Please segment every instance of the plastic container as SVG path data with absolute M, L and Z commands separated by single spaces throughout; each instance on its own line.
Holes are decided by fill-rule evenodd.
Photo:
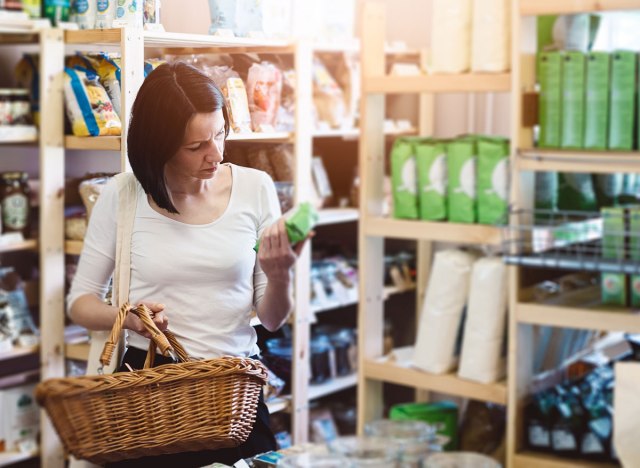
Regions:
M 355 466 L 348 459 L 338 454 L 324 454 L 305 453 L 296 455 L 284 457 L 278 463 L 278 467 L 293 468 L 352 468 Z
M 323 383 L 332 377 L 331 367 L 332 369 L 331 359 L 331 355 L 333 351 L 329 338 L 325 335 L 319 335 L 312 338 L 310 348 L 311 348 L 310 381 L 313 384 Z
M 344 456 L 352 462 L 354 466 L 358 467 L 379 468 L 390 468 L 397 466 L 397 455 L 396 450 L 383 439 L 375 437 L 369 437 L 348 436 L 344 437 L 339 437 L 329 442 L 328 445 L 330 452 L 339 454 Z
M 315 333 L 326 335 L 329 339 L 333 348 L 333 367 L 337 376 L 342 376 L 352 374 L 356 369 L 352 367 L 352 355 L 355 351 L 356 345 L 353 330 L 349 328 L 329 325 L 321 325 L 315 328 Z
M 501 464 L 488 456 L 469 452 L 450 452 L 448 453 L 440 453 L 430 456 L 426 461 L 425 468 L 501 468 Z

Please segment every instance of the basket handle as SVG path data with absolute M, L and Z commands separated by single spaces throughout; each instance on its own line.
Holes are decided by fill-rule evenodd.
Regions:
M 181 359 L 180 353 L 186 356 L 184 349 L 178 344 L 180 351 L 173 347 L 165 333 L 159 330 L 153 321 L 151 317 L 150 309 L 142 304 L 133 308 L 130 304 L 126 303 L 120 307 L 110 334 L 104 346 L 100 359 L 102 366 L 108 366 L 110 362 L 122 330 L 124 321 L 127 313 L 131 312 L 138 316 L 141 320 L 144 326 L 151 336 L 151 342 L 160 349 L 161 354 L 165 355 L 167 352 L 175 350 Z M 173 342 L 177 344 L 177 341 L 171 332 L 168 332 L 172 337 Z

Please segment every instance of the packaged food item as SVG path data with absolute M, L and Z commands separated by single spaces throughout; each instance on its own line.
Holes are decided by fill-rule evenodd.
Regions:
M 113 107 L 112 103 L 106 91 L 99 81 L 97 74 L 90 70 L 78 67 L 74 68 L 65 67 L 65 100 L 67 114 L 71 123 L 73 134 L 77 136 L 96 136 L 121 135 L 121 122 Z
M 635 52 L 627 51 L 616 51 L 611 54 L 611 91 L 609 113 L 609 149 L 629 151 L 633 149 L 634 139 L 635 95 L 637 60 Z
M 40 419 L 40 411 L 34 397 L 35 384 L 29 384 L 0 390 L 0 406 L 3 416 L 0 421 L 3 430 L 5 442 L 5 450 L 12 452 L 29 452 L 37 449 Z
M 342 89 L 338 85 L 325 66 L 318 58 L 315 57 L 313 67 L 313 89 L 314 103 L 318 116 L 319 121 L 327 123 L 331 128 L 340 128 L 348 126 L 346 111 L 345 100 Z
M 83 240 L 86 234 L 87 226 L 87 219 L 86 215 L 79 214 L 79 215 L 72 216 L 65 218 L 65 239 L 72 240 L 76 240 L 80 241 Z
M 469 223 L 474 223 L 477 219 L 477 191 L 476 182 L 477 148 L 476 142 L 473 139 L 465 138 L 451 142 L 447 146 L 448 176 L 448 217 L 450 222 Z
M 121 57 L 117 54 L 100 53 L 96 55 L 89 55 L 88 57 L 93 66 L 93 68 L 98 74 L 101 82 L 108 94 L 116 114 L 121 117 Z
M 430 70 L 436 73 L 461 73 L 469 70 L 470 64 L 471 30 L 471 24 L 472 4 L 471 0 L 433 0 L 431 31 L 431 57 Z
M 113 27 L 113 22 L 115 18 L 116 4 L 115 5 L 116 0 L 97 0 L 96 9 L 95 29 L 107 29 Z
M 569 51 L 564 54 L 562 78 L 562 113 L 561 146 L 565 148 L 579 149 L 584 147 L 585 113 L 585 67 L 586 61 L 583 52 Z
M 249 166 L 255 169 L 261 170 L 267 173 L 273 180 L 277 180 L 276 172 L 270 160 L 269 155 L 269 149 L 263 146 L 250 148 L 247 152 L 246 155 L 247 162 Z
M 294 245 L 297 243 L 305 240 L 313 228 L 317 223 L 319 219 L 319 215 L 313 206 L 307 202 L 303 202 L 294 210 L 286 214 L 285 227 L 291 244 Z M 259 240 L 254 249 L 257 253 L 259 246 Z
M 597 210 L 597 203 L 592 178 L 590 174 L 576 173 L 561 173 L 559 176 L 558 199 L 558 208 L 563 210 L 586 211 L 593 211 Z
M 478 170 L 477 174 L 478 180 L 478 219 L 479 223 L 495 225 L 507 223 L 509 191 L 509 144 L 508 139 L 483 137 L 478 142 Z
M 537 75 L 540 88 L 539 99 L 539 124 L 540 130 L 538 146 L 542 148 L 559 148 L 561 144 L 562 94 L 562 59 L 563 57 L 561 52 L 554 51 L 552 52 L 539 52 L 537 60 Z
M 471 69 L 475 72 L 500 72 L 508 70 L 510 65 L 511 52 L 510 48 L 511 42 L 511 2 L 507 0 L 473 0 L 471 44 Z
M 145 78 L 154 70 L 160 65 L 166 63 L 166 60 L 165 60 L 158 58 L 153 58 L 151 59 L 145 59 L 144 64 L 144 76 Z
M 405 421 L 421 421 L 426 423 L 430 426 L 437 428 L 437 434 L 448 438 L 448 443 L 443 447 L 445 451 L 454 450 L 458 449 L 458 406 L 450 400 L 430 403 L 405 403 L 392 406 L 389 416 L 390 420 Z
M 22 0 L 22 7 L 23 11 L 27 13 L 31 19 L 36 19 L 41 18 L 42 12 L 42 0 Z
M 270 132 L 274 131 L 278 111 L 280 104 L 282 85 L 282 74 L 276 66 L 267 62 L 263 62 L 259 64 L 253 64 L 249 69 L 247 81 L 247 92 L 252 123 L 253 130 L 257 132 Z
M 13 125 L 29 125 L 32 123 L 30 107 L 31 107 L 29 95 L 29 91 L 25 89 L 12 89 L 10 97 L 10 108 L 11 120 Z
M 627 222 L 629 215 L 625 207 L 606 207 L 601 210 L 603 221 L 602 244 L 602 256 L 606 259 L 611 259 L 624 260 L 626 255 L 626 233 L 629 232 L 629 226 Z M 623 273 L 607 272 L 601 274 L 602 303 L 609 305 L 626 306 L 628 302 L 628 277 Z
M 43 0 L 43 17 L 51 19 L 53 25 L 56 26 L 61 22 L 65 22 L 69 21 L 70 9 L 70 0 Z
M 585 122 L 584 143 L 584 147 L 588 149 L 606 150 L 608 146 L 609 104 L 610 80 L 610 54 L 606 52 L 591 52 L 587 55 L 586 68 Z
M 294 181 L 294 163 L 295 163 L 292 145 L 279 145 L 274 146 L 270 154 L 270 160 L 275 172 L 277 181 L 290 182 Z
M 559 178 L 557 172 L 535 172 L 535 190 L 534 201 L 536 210 L 552 211 L 556 209 L 558 204 L 558 192 Z M 535 219 L 542 219 L 549 216 L 547 214 L 537 214 Z
M 296 104 L 295 87 L 295 69 L 283 70 L 283 83 L 281 97 L 281 101 L 276 121 L 276 130 L 286 132 L 295 132 L 295 108 Z
M 227 109 L 229 117 L 229 125 L 234 133 L 251 133 L 251 118 L 247 93 L 244 83 L 237 73 L 230 66 L 205 66 L 203 69 L 207 75 L 211 77 L 215 83 L 225 96 Z
M 471 254 L 457 249 L 450 249 L 437 252 L 434 257 L 433 267 L 429 279 L 418 327 L 413 359 L 415 367 L 432 373 L 441 374 L 451 371 L 457 363 L 456 345 L 465 305 L 467 302 L 472 266 L 476 258 Z
M 80 183 L 78 188 L 80 196 L 87 212 L 87 218 L 90 219 L 93 207 L 94 207 L 101 192 L 110 179 L 109 177 L 98 177 L 85 180 Z
M 72 13 L 74 16 L 74 20 L 80 29 L 94 29 L 96 22 L 96 18 L 97 0 L 73 0 L 72 7 Z
M 393 189 L 393 203 L 394 217 L 402 219 L 418 219 L 418 192 L 416 160 L 413 145 L 409 139 L 399 138 L 394 143 L 391 153 L 391 174 Z
M 16 80 L 20 88 L 28 89 L 31 102 L 31 112 L 32 118 L 35 124 L 39 126 L 39 56 L 32 54 L 24 54 L 22 58 L 17 64 L 15 72 Z
M 463 378 L 483 383 L 490 383 L 495 382 L 502 378 L 506 370 L 506 356 L 502 354 L 507 314 L 507 269 L 501 258 L 480 258 L 473 265 L 471 273 L 469 298 L 463 336 L 458 375 Z
M 598 206 L 600 207 L 604 207 L 617 205 L 624 189 L 624 174 L 593 174 L 592 177 L 593 185 Z
M 12 124 L 12 120 L 11 97 L 12 91 L 9 89 L 0 89 L 0 125 L 6 126 Z
M 143 6 L 142 4 L 143 0 L 118 0 L 115 12 L 115 17 L 113 21 L 113 27 L 126 27 L 143 28 Z
M 152 25 L 160 25 L 160 0 L 144 0 L 143 11 L 143 21 L 145 28 L 147 28 Z
M 419 209 L 420 219 L 437 221 L 447 219 L 447 160 L 446 147 L 445 143 L 434 140 L 424 139 L 415 142 L 415 149 L 418 181 L 419 199 Z
M 30 215 L 28 176 L 26 172 L 4 172 L 2 176 L 1 210 L 2 216 L 2 232 L 20 232 L 26 239 L 29 233 Z

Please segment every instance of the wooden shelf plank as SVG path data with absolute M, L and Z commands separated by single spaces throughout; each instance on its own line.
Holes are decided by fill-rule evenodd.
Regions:
M 37 369 L 29 370 L 15 374 L 11 374 L 4 376 L 0 377 L 0 389 L 8 388 L 37 382 L 40 378 L 40 371 Z
M 112 29 L 74 30 L 66 30 L 64 33 L 64 40 L 66 44 L 119 44 L 121 41 L 122 30 L 117 28 Z
M 230 133 L 226 141 L 233 141 L 264 142 L 286 142 L 291 140 L 292 134 L 288 132 L 284 132 L 262 133 L 255 132 L 253 133 L 242 133 L 238 134 Z
M 586 12 L 593 12 L 640 9 L 640 1 L 636 0 L 573 0 L 569 1 L 547 0 L 521 0 L 520 5 L 521 15 L 526 16 L 558 15 L 565 14 L 574 14 Z
M 612 463 L 601 463 L 593 462 L 577 459 L 565 459 L 542 453 L 529 452 L 515 453 L 515 461 L 514 465 L 520 468 L 608 468 L 619 467 L 619 465 Z
M 313 400 L 353 387 L 357 384 L 357 375 L 356 373 L 348 375 L 334 378 L 324 383 L 316 385 L 310 385 L 308 395 L 309 400 Z
M 90 344 L 88 341 L 83 343 L 71 343 L 65 344 L 65 358 L 80 361 L 87 361 L 89 356 Z
M 473 244 L 487 244 L 498 245 L 501 240 L 501 233 L 499 227 L 477 224 L 463 224 L 443 222 L 430 222 L 418 220 L 401 220 L 386 218 L 366 218 L 361 221 L 361 227 L 366 235 L 373 236 L 418 240 L 424 240 Z
M 145 47 L 166 48 L 209 48 L 232 49 L 253 49 L 272 50 L 277 53 L 283 53 L 292 52 L 294 47 L 292 43 L 286 40 L 270 39 L 260 39 L 232 37 L 228 38 L 210 35 L 163 32 L 159 31 L 145 31 L 144 34 Z
M 319 220 L 317 224 L 318 226 L 322 226 L 343 223 L 357 221 L 359 218 L 359 212 L 357 208 L 327 208 L 319 210 Z
M 318 130 L 314 130 L 313 134 L 313 138 L 341 138 L 345 140 L 357 140 L 360 136 L 360 130 L 356 128 L 352 129 L 340 129 Z M 389 138 L 393 138 L 401 136 L 406 136 L 417 135 L 418 131 L 414 127 L 406 130 L 385 131 L 385 136 Z
M 33 239 L 28 239 L 18 243 L 5 244 L 7 245 L 0 244 L 0 253 L 4 253 L 21 251 L 26 250 L 32 250 L 34 251 L 38 249 L 38 244 L 37 240 Z
M 519 150 L 516 162 L 519 170 L 526 171 L 544 172 L 549 171 L 591 173 L 607 173 L 640 172 L 640 152 L 595 151 L 583 150 L 559 150 L 530 148 Z
M 386 76 L 365 78 L 363 85 L 363 93 L 376 94 L 445 93 L 474 92 L 508 92 L 511 87 L 511 75 L 507 73 L 499 74 L 446 74 L 415 76 Z
M 65 135 L 65 149 L 82 150 L 96 150 L 119 151 L 121 150 L 121 136 L 84 137 L 81 137 L 69 135 Z
M 82 251 L 83 247 L 83 241 L 66 240 L 65 242 L 65 246 L 64 248 L 65 254 L 72 255 L 80 255 Z
M 38 456 L 38 452 L 29 452 L 25 453 L 15 452 L 0 452 L 0 467 L 9 466 L 21 462 L 29 460 Z
M 381 362 L 373 360 L 366 360 L 364 366 L 364 376 L 368 379 L 387 382 L 414 388 L 437 392 L 456 396 L 505 405 L 507 404 L 507 388 L 504 382 L 488 384 L 483 384 L 462 379 L 453 374 L 436 375 L 386 362 Z
M 24 356 L 35 354 L 38 352 L 39 346 L 35 346 L 23 347 L 14 347 L 12 350 L 4 352 L 0 352 L 0 361 L 13 359 L 18 358 Z
M 587 309 L 530 303 L 518 303 L 516 313 L 518 322 L 523 323 L 556 327 L 606 331 L 622 331 L 630 333 L 640 333 L 640 313 L 634 313 L 630 311 L 626 313 L 619 310 Z
M 333 310 L 358 304 L 358 299 L 352 300 L 354 301 L 337 302 L 322 306 L 312 305 L 311 308 L 312 313 L 316 314 L 325 312 Z M 393 286 L 385 286 L 383 290 L 383 299 L 386 300 L 391 296 L 397 294 L 413 291 L 416 289 L 414 284 L 414 286 L 406 288 L 400 288 Z M 252 318 L 252 326 L 254 324 Z

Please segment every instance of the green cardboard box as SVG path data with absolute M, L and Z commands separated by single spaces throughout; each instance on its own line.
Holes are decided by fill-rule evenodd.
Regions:
M 540 87 L 539 100 L 539 122 L 540 130 L 538 146 L 542 148 L 558 148 L 561 144 L 562 92 L 562 53 L 555 51 L 551 52 L 542 52 L 538 54 L 537 67 L 538 82 Z
M 390 420 L 404 420 L 423 421 L 432 426 L 435 426 L 438 434 L 449 438 L 449 442 L 444 447 L 445 451 L 456 450 L 458 447 L 458 433 L 457 429 L 458 423 L 458 408 L 455 403 L 448 401 L 440 401 L 442 402 L 424 403 L 413 403 L 399 404 L 392 406 L 389 416 Z
M 635 52 L 623 51 L 617 51 L 611 54 L 611 84 L 609 130 L 609 149 L 629 151 L 633 149 L 634 139 L 634 133 L 636 74 L 637 59 Z
M 607 147 L 609 108 L 610 70 L 610 55 L 605 52 L 592 52 L 587 55 L 586 68 L 585 120 L 585 124 L 584 147 L 590 149 L 605 150 Z
M 391 153 L 391 175 L 393 191 L 393 201 L 394 217 L 402 219 L 418 219 L 417 168 L 413 142 L 407 138 L 399 138 L 394 143 Z
M 573 51 L 565 52 L 563 59 L 562 82 L 562 102 L 561 147 L 566 148 L 580 149 L 584 147 L 585 115 L 585 99 L 586 65 L 585 55 L 581 52 Z
M 467 223 L 475 223 L 477 218 L 477 177 L 476 173 L 477 159 L 477 145 L 475 139 L 469 137 L 465 137 L 447 144 L 448 178 L 448 218 L 450 222 Z
M 447 185 L 448 181 L 447 172 L 447 161 L 446 146 L 444 142 L 428 139 L 423 139 L 415 143 L 415 149 L 418 177 L 419 199 L 419 215 L 420 219 L 435 221 L 447 219 Z
M 625 207 L 606 207 L 601 209 L 603 221 L 602 246 L 602 256 L 606 259 L 624 259 L 625 255 L 626 239 L 628 212 Z M 628 277 L 623 273 L 601 273 L 601 293 L 602 303 L 607 305 L 624 306 L 628 305 Z
M 495 225 L 505 223 L 508 209 L 509 187 L 509 141 L 504 138 L 494 138 L 484 137 L 478 140 L 478 169 L 477 173 L 478 183 L 478 219 L 479 223 Z
M 628 303 L 628 293 L 627 295 L 628 286 L 627 282 L 628 276 L 622 273 L 601 273 L 602 304 L 626 307 Z

